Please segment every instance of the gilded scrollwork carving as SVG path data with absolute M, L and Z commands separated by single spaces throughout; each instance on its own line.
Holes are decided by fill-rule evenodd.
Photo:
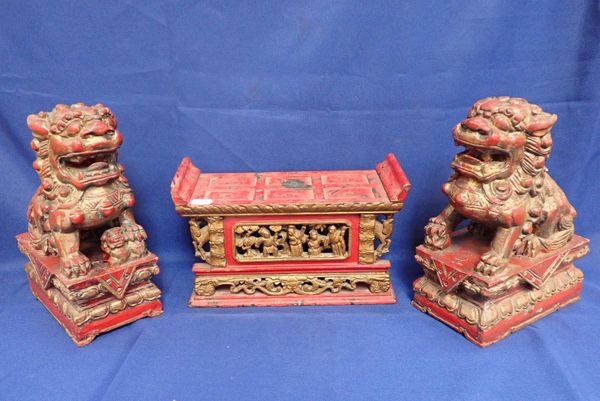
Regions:
M 263 276 L 259 275 L 211 276 L 197 276 L 195 280 L 195 294 L 201 296 L 214 296 L 218 287 L 228 287 L 229 293 L 252 295 L 258 293 L 273 296 L 292 294 L 305 295 L 317 295 L 325 292 L 338 293 L 345 290 L 352 291 L 356 290 L 361 284 L 366 286 L 371 293 L 384 293 L 390 290 L 390 281 L 388 273 L 362 273 L 358 274 L 338 273 L 320 273 L 315 275 L 298 274 L 276 275 Z
M 234 256 L 238 261 L 245 262 L 261 260 L 290 260 L 313 259 L 343 259 L 349 256 L 349 239 L 350 226 L 347 222 L 332 222 L 300 223 L 290 223 L 238 224 L 233 228 L 234 248 Z
M 101 298 L 106 295 L 109 291 L 104 285 L 100 284 L 91 285 L 78 290 L 71 290 L 60 280 L 53 276 L 52 281 L 52 285 L 60 291 L 69 302 L 75 303 L 82 305 L 98 298 Z M 132 287 L 143 282 L 148 280 L 152 277 L 159 274 L 160 269 L 157 265 L 153 265 L 135 270 L 129 284 Z
M 210 258 L 209 264 L 219 267 L 224 267 L 226 264 L 224 246 L 224 236 L 223 217 L 215 216 L 207 217 L 209 232 Z

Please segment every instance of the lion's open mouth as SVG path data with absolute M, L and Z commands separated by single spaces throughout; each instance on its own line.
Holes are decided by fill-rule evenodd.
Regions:
M 494 179 L 504 174 L 511 167 L 512 161 L 509 153 L 499 150 L 487 148 L 481 148 L 462 144 L 467 149 L 457 155 L 452 163 L 452 167 L 460 173 L 470 176 L 483 181 Z
M 458 155 L 462 160 L 463 162 L 472 164 L 491 163 L 505 163 L 511 158 L 508 154 L 504 152 L 491 149 L 487 149 L 467 148 L 467 150 L 463 152 Z
M 109 151 L 101 151 L 74 153 L 62 156 L 58 159 L 61 170 L 69 176 L 82 183 L 88 183 L 110 179 L 117 177 L 120 173 L 116 161 L 116 152 L 113 150 Z

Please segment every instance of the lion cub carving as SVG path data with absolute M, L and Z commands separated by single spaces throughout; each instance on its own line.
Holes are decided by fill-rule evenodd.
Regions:
M 84 238 L 91 238 L 97 242 L 102 238 L 103 243 L 101 247 L 106 253 L 104 257 L 108 264 L 123 263 L 131 259 L 146 254 L 145 241 L 146 235 L 142 227 L 137 224 L 130 209 L 135 203 L 134 196 L 122 172 L 123 168 L 117 162 L 117 151 L 122 142 L 122 137 L 117 128 L 117 121 L 111 111 L 101 104 L 89 107 L 79 102 L 70 106 L 59 104 L 51 111 L 28 116 L 27 123 L 33 134 L 31 146 L 37 155 L 33 165 L 42 182 L 34 195 L 28 209 L 29 233 L 33 246 L 46 255 L 58 255 L 64 272 L 71 278 L 87 274 L 91 267 L 90 259 L 80 251 L 80 245 Z M 116 235 L 101 235 L 104 231 L 115 228 L 131 252 L 126 253 L 127 257 L 118 258 L 107 250 L 117 249 L 113 243 L 107 243 Z
M 557 119 L 556 115 L 543 112 L 539 106 L 520 98 L 500 97 L 489 97 L 476 102 L 468 113 L 468 117 L 454 127 L 453 136 L 456 144 L 465 147 L 465 151 L 455 156 L 452 166 L 455 172 L 443 187 L 443 192 L 449 197 L 449 203 L 439 215 L 430 219 L 425 229 L 425 246 L 438 250 L 450 246 L 450 234 L 463 219 L 471 220 L 470 229 L 474 235 L 491 236 L 490 250 L 482 256 L 474 271 L 486 275 L 495 275 L 507 266 L 509 258 L 514 255 L 536 256 L 538 252 L 559 249 L 569 242 L 574 232 L 573 222 L 576 213 L 563 192 L 546 171 L 545 164 L 551 152 L 552 144 L 551 129 Z

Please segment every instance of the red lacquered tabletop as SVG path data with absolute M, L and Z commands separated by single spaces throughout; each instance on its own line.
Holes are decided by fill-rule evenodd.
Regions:
M 390 155 L 373 170 L 275 172 L 243 173 L 201 173 L 191 162 L 189 158 L 184 158 L 173 180 L 171 191 L 173 200 L 178 210 L 182 208 L 205 212 L 212 209 L 216 212 L 225 210 L 229 207 L 249 205 L 261 211 L 266 207 L 284 208 L 288 205 L 349 205 L 365 204 L 366 208 L 375 205 L 380 208 L 399 209 L 411 185 L 394 156 Z
M 360 201 L 370 202 L 375 201 L 388 201 L 387 195 L 379 177 L 374 170 L 359 170 L 355 171 L 320 171 L 252 173 L 201 174 L 189 201 L 191 205 L 200 204 L 238 204 L 261 203 L 265 204 L 313 203 Z

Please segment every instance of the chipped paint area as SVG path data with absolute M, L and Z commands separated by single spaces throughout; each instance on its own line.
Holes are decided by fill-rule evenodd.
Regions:
M 288 189 L 311 189 L 312 185 L 308 184 L 302 180 L 300 179 L 293 178 L 291 179 L 287 179 L 283 181 L 282 182 L 282 186 Z

